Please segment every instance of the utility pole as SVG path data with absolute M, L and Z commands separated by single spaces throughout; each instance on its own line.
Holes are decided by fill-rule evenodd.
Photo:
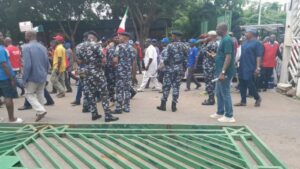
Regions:
M 261 19 L 262 5 L 262 0 L 260 0 L 259 3 L 259 12 L 258 21 L 258 25 L 261 25 Z

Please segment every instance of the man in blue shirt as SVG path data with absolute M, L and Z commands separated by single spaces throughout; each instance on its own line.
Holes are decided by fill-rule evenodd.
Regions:
M 256 101 L 255 103 L 255 107 L 259 107 L 261 103 L 261 98 L 258 93 L 254 81 L 256 75 L 257 77 L 260 73 L 261 58 L 263 55 L 263 48 L 262 44 L 256 39 L 257 33 L 256 29 L 248 29 L 246 35 L 247 41 L 242 45 L 241 50 L 240 66 L 238 71 L 239 77 L 239 83 L 241 98 L 241 102 L 234 105 L 237 106 L 246 106 L 246 102 L 247 102 L 246 98 L 247 94 L 247 89 L 249 89 L 249 91 L 253 96 Z
M 0 97 L 2 96 L 5 98 L 5 102 L 8 113 L 10 123 L 11 122 L 18 123 L 22 123 L 23 121 L 22 119 L 14 117 L 14 107 L 13 98 L 17 98 L 18 96 L 16 89 L 16 82 L 14 73 L 10 63 L 8 55 L 3 45 L 4 41 L 4 37 L 1 31 L 0 34 Z
M 231 81 L 235 73 L 235 68 L 234 61 L 235 63 L 234 53 L 234 49 L 233 42 L 231 38 L 227 33 L 228 29 L 226 23 L 222 23 L 217 26 L 217 34 L 222 37 L 222 39 L 219 45 L 215 59 L 215 77 L 219 78 L 218 79 L 216 83 L 216 92 L 218 108 L 217 113 L 214 114 L 209 117 L 213 118 L 217 118 L 219 122 L 233 123 L 235 120 L 233 117 L 232 98 L 231 100 L 230 85 Z
M 187 89 L 186 87 L 185 91 L 190 91 L 190 87 L 191 81 L 195 83 L 196 85 L 196 89 L 197 89 L 201 86 L 197 79 L 195 78 L 194 73 L 196 69 L 197 64 L 197 60 L 198 48 L 196 46 L 197 40 L 195 39 L 190 39 L 189 42 L 191 46 L 191 48 L 189 52 L 188 62 L 187 67 L 188 72 L 186 86 L 187 84 Z
M 32 31 L 25 32 L 25 39 L 30 42 L 27 44 L 22 46 L 22 53 L 24 62 L 23 79 L 24 84 L 25 88 L 25 96 L 28 101 L 31 105 L 34 110 L 37 111 L 37 116 L 36 121 L 40 121 L 47 113 L 44 107 L 46 100 L 44 96 L 44 91 L 48 73 L 49 66 L 47 50 L 44 46 L 37 42 L 36 37 L 36 32 Z

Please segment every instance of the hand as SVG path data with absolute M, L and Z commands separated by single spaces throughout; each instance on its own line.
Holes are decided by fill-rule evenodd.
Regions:
M 104 58 L 102 58 L 101 62 L 103 62 L 101 63 L 105 65 L 107 62 L 107 60 L 104 56 Z
M 259 76 L 260 72 L 260 69 L 257 68 L 255 71 L 255 76 Z
M 225 80 L 225 75 L 221 73 L 219 77 L 220 82 L 221 81 Z
M 118 59 L 119 58 L 115 57 L 113 59 L 113 65 L 116 65 L 114 66 L 118 65 Z
M 212 58 L 213 56 L 213 59 L 216 55 L 216 53 L 215 52 L 211 52 L 210 54 Z

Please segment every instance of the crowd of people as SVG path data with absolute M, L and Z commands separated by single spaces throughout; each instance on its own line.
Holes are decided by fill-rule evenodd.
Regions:
M 143 44 L 131 41 L 131 35 L 127 32 L 119 32 L 109 39 L 100 41 L 98 34 L 94 31 L 90 31 L 83 34 L 83 41 L 72 49 L 70 43 L 66 42 L 63 36 L 59 34 L 54 37 L 48 50 L 42 43 L 37 41 L 37 34 L 34 30 L 25 33 L 26 44 L 14 46 L 10 37 L 4 37 L 0 31 L 0 97 L 4 96 L 4 100 L 0 101 L 0 105 L 5 104 L 10 122 L 23 123 L 22 119 L 14 116 L 14 108 L 13 99 L 18 97 L 16 87 L 20 88 L 21 95 L 25 95 L 24 105 L 19 110 L 35 109 L 36 113 L 36 121 L 43 119 L 47 113 L 45 106 L 54 105 L 54 101 L 46 88 L 48 84 L 48 75 L 53 88 L 52 93 L 56 93 L 57 99 L 64 98 L 68 92 L 72 92 L 71 79 L 75 80 L 77 85 L 76 97 L 71 104 L 76 107 L 82 104 L 82 112 L 91 114 L 93 121 L 102 117 L 97 108 L 97 102 L 101 102 L 104 113 L 104 122 L 118 121 L 117 115 L 123 113 L 131 113 L 130 100 L 139 92 L 143 92 L 153 84 L 152 90 L 161 93 L 161 102 L 156 110 L 167 111 L 167 101 L 172 88 L 172 96 L 171 111 L 176 113 L 182 80 L 186 72 L 186 92 L 191 91 L 191 82 L 195 83 L 196 89 L 200 88 L 201 84 L 195 74 L 200 66 L 204 76 L 205 88 L 208 98 L 202 102 L 203 106 L 215 105 L 217 101 L 217 112 L 209 116 L 221 122 L 235 122 L 233 115 L 233 107 L 231 96 L 231 88 L 232 80 L 236 77 L 238 84 L 236 88 L 240 91 L 241 101 L 234 106 L 246 106 L 248 94 L 252 96 L 256 101 L 254 106 L 259 107 L 262 101 L 258 89 L 267 90 L 272 77 L 277 57 L 282 58 L 276 36 L 272 35 L 262 43 L 258 39 L 258 31 L 253 28 L 246 30 L 245 36 L 238 41 L 234 38 L 233 33 L 229 33 L 226 23 L 218 24 L 217 29 L 201 35 L 198 39 L 191 39 L 186 42 L 182 40 L 183 33 L 179 31 L 171 31 L 171 39 L 166 37 L 159 41 L 155 39 L 147 39 Z M 143 78 L 137 90 L 133 89 L 138 83 L 136 73 L 142 74 Z

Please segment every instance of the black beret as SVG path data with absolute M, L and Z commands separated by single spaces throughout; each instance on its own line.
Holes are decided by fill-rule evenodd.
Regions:
M 122 33 L 118 33 L 118 34 L 129 37 L 131 36 L 129 32 L 120 32 Z
M 171 34 L 179 36 L 182 36 L 184 34 L 182 32 L 177 30 L 173 30 L 171 33 Z

